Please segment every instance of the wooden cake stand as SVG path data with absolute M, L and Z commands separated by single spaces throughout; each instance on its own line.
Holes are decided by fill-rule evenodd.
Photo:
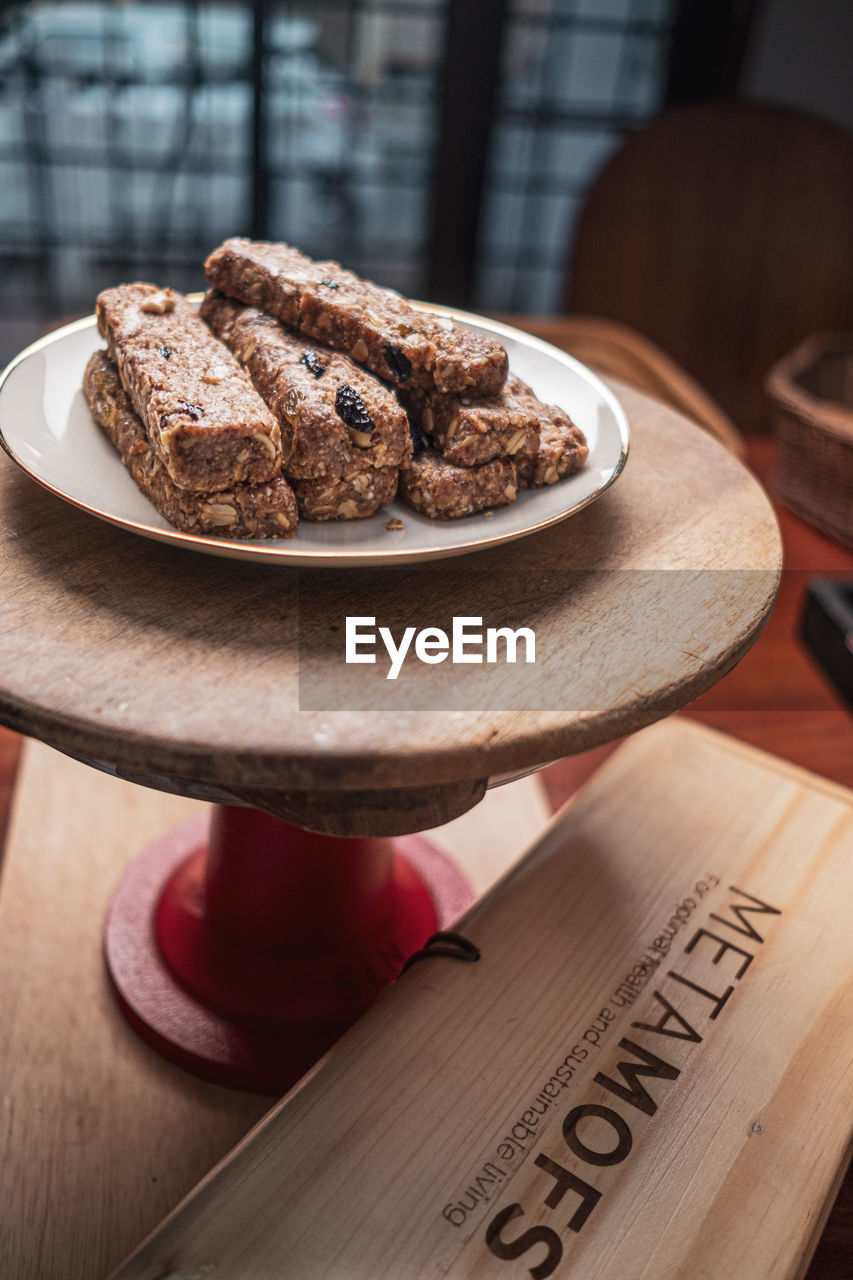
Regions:
M 177 831 L 143 855 L 116 891 L 105 930 L 107 966 L 122 1007 L 136 1029 L 170 1058 L 216 1080 L 264 1090 L 285 1089 L 368 1006 L 410 953 L 466 906 L 465 879 L 416 836 L 392 844 L 389 837 L 438 825 L 475 806 L 489 785 L 639 729 L 694 699 L 726 673 L 758 638 L 780 581 L 781 549 L 775 517 L 759 485 L 733 457 L 695 426 L 626 386 L 617 386 L 632 427 L 632 450 L 624 476 L 600 500 L 560 525 L 491 551 L 399 568 L 307 571 L 210 558 L 151 542 L 93 519 L 37 487 L 5 458 L 0 459 L 0 583 L 4 655 L 0 689 L 0 720 L 119 777 L 215 802 L 210 837 L 196 825 Z M 397 688 L 366 680 L 363 706 L 342 663 L 341 610 L 398 620 L 477 615 L 488 625 L 524 625 L 536 631 L 536 672 L 497 664 L 466 703 L 466 668 L 411 663 Z M 299 687 L 299 658 L 311 671 L 311 688 Z

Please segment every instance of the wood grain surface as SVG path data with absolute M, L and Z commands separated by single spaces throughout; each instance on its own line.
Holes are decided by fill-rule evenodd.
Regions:
M 155 1280 L 168 1274 L 252 1280 L 275 1275 L 309 1280 L 416 1280 L 422 1275 L 488 1278 L 558 1274 L 604 1280 L 647 1277 L 770 1280 L 801 1276 L 851 1148 L 853 940 L 847 915 L 853 882 L 853 794 L 685 721 L 672 720 L 631 738 L 547 830 L 528 855 L 458 925 L 483 951 L 480 965 L 421 962 L 389 989 L 302 1086 L 277 1107 L 117 1274 L 115 1280 Z
M 162 1060 L 128 1027 L 112 996 L 102 963 L 101 936 L 107 902 L 128 863 L 152 840 L 203 809 L 200 803 L 116 780 L 31 741 L 26 744 L 0 885 L 0 1276 L 4 1280 L 101 1280 L 249 1129 L 274 1100 L 208 1085 Z M 478 894 L 485 891 L 545 825 L 550 811 L 538 776 L 493 791 L 481 805 L 430 837 L 460 862 Z M 0 730 L 0 745 L 10 746 L 13 735 Z
M 148 842 L 201 808 L 197 802 L 149 791 L 99 774 L 32 742 L 10 826 L 0 889 L 0 1062 L 2 1069 L 2 1152 L 0 1167 L 0 1274 L 7 1280 L 79 1280 L 104 1276 L 114 1259 L 115 1240 L 136 1238 L 174 1205 L 177 1187 L 188 1190 L 213 1162 L 222 1157 L 268 1107 L 268 1100 L 235 1093 L 193 1079 L 155 1056 L 127 1027 L 108 986 L 99 940 L 106 904 L 123 869 Z
M 708 688 L 747 651 L 767 617 L 776 589 L 780 550 L 774 513 L 750 474 L 708 435 L 656 402 L 622 385 L 619 390 L 632 424 L 633 444 L 625 474 L 601 499 L 565 523 L 507 547 L 453 561 L 341 575 L 228 562 L 151 543 L 87 517 L 40 489 L 5 458 L 0 459 L 0 588 L 4 601 L 0 629 L 5 658 L 0 676 L 0 719 L 77 756 L 218 785 L 239 796 L 247 788 L 297 794 L 299 820 L 305 821 L 304 791 L 426 787 L 533 767 L 636 729 L 672 711 Z M 503 625 L 510 609 L 537 633 L 536 700 L 528 703 L 515 666 L 495 666 L 481 695 L 492 711 L 461 710 L 443 667 L 415 664 L 402 710 L 335 710 L 343 702 L 341 646 L 334 638 L 344 591 L 357 607 L 400 620 L 413 610 L 482 615 Z M 298 711 L 299 629 L 303 657 L 329 702 L 323 711 Z

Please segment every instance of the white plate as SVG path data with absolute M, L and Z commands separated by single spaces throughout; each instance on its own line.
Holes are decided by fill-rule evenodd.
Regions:
M 583 471 L 545 488 L 521 492 L 510 506 L 450 522 L 431 521 L 398 501 L 369 519 L 314 524 L 301 521 L 296 538 L 264 541 L 234 540 L 178 532 L 167 523 L 137 489 L 115 451 L 93 421 L 80 386 L 90 353 L 102 346 L 93 317 L 74 322 L 42 338 L 17 356 L 0 377 L 0 442 L 16 463 L 47 489 L 92 514 L 141 535 L 210 554 L 293 565 L 336 566 L 380 565 L 464 554 L 530 534 L 571 516 L 597 498 L 619 476 L 628 455 L 629 429 L 623 409 L 614 395 L 587 367 L 551 345 L 508 326 L 465 313 L 438 307 L 422 308 L 455 318 L 473 331 L 497 337 L 507 348 L 510 366 L 543 401 L 563 406 L 583 431 L 590 446 L 589 462 Z M 403 530 L 387 531 L 383 525 L 395 516 L 404 522 Z

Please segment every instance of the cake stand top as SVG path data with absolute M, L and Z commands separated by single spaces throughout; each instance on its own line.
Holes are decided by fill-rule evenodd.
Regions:
M 262 793 L 348 792 L 458 784 L 474 788 L 490 777 L 524 771 L 641 728 L 701 694 L 740 658 L 760 632 L 774 600 L 782 560 L 778 528 L 768 500 L 750 473 L 709 436 L 657 402 L 621 384 L 615 384 L 632 426 L 632 451 L 624 475 L 601 499 L 562 524 L 511 544 L 457 559 L 374 570 L 295 570 L 212 558 L 154 543 L 89 517 L 44 491 L 0 456 L 0 588 L 4 658 L 0 680 L 0 720 L 67 752 L 135 774 L 180 779 L 179 790 L 200 783 L 255 802 Z M 408 617 L 419 627 L 457 615 L 482 615 L 485 625 L 526 625 L 536 632 L 537 670 L 502 664 L 484 668 L 409 663 L 395 689 L 371 667 L 342 667 L 343 610 L 392 621 L 395 636 Z

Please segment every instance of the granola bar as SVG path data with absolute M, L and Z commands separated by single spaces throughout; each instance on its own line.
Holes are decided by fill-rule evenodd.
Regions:
M 105 352 L 98 351 L 89 359 L 84 378 L 84 391 L 95 420 L 118 451 L 138 488 L 171 525 L 182 531 L 236 538 L 291 537 L 297 532 L 297 507 L 293 492 L 281 475 L 261 483 L 240 483 L 229 489 L 212 492 L 195 492 L 175 486 L 162 463 L 151 447 L 142 424 L 121 384 L 116 367 Z
M 476 399 L 466 396 L 447 396 L 421 391 L 399 391 L 400 398 L 428 435 L 447 461 L 459 466 L 472 466 L 487 462 L 497 457 L 508 456 L 517 460 L 536 457 L 539 446 L 539 403 L 530 404 L 529 389 L 514 375 L 510 374 L 505 386 L 497 396 Z M 516 395 L 522 388 L 527 397 Z
M 285 329 L 277 320 L 253 306 L 246 306 L 211 290 L 204 299 L 200 314 L 246 367 L 258 392 L 270 407 L 280 424 L 285 475 L 294 478 L 338 478 L 369 469 L 407 466 L 412 452 L 407 417 L 394 395 L 373 376 L 356 365 L 347 357 L 312 343 Z
M 517 482 L 515 465 L 510 459 L 500 458 L 472 467 L 457 467 L 443 459 L 434 449 L 426 448 L 415 456 L 409 469 L 400 473 L 399 486 L 400 496 L 415 509 L 434 519 L 453 519 L 471 515 L 484 509 L 508 504 L 516 498 Z
M 344 477 L 335 478 L 325 477 L 293 480 L 292 484 L 298 505 L 300 517 L 308 521 L 346 520 L 371 516 L 382 507 L 392 502 L 397 492 L 398 472 L 393 466 L 366 469 Z
M 212 491 L 226 489 L 241 481 L 264 482 L 276 475 L 281 467 L 280 433 L 276 421 L 233 355 L 214 338 L 186 298 L 172 290 L 135 282 L 106 290 L 98 296 L 96 308 L 98 324 L 133 406 L 142 421 L 149 441 L 175 485 L 186 489 Z
M 394 385 L 484 396 L 498 394 L 507 377 L 507 352 L 496 340 L 470 332 L 449 318 L 414 309 L 400 294 L 363 280 L 333 262 L 315 262 L 289 246 L 236 238 L 228 240 L 211 254 L 204 267 L 213 287 L 246 303 L 258 306 L 327 346 L 346 353 Z
M 589 451 L 586 438 L 567 413 L 557 406 L 542 404 L 527 385 L 516 379 L 518 385 L 514 393 L 520 402 L 537 413 L 540 424 L 540 437 L 538 451 L 533 457 L 518 457 L 517 469 L 520 488 L 543 487 L 582 469 L 586 463 Z

